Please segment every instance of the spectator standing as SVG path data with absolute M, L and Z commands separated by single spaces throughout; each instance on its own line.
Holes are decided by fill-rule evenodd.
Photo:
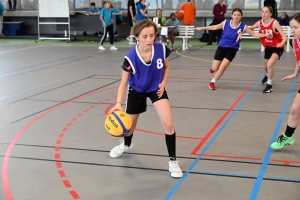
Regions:
M 136 44 L 133 41 L 134 38 L 133 33 L 133 28 L 136 18 L 136 12 L 135 1 L 133 0 L 128 0 L 127 9 L 127 15 L 128 21 L 130 28 L 130 36 L 126 38 L 129 42 L 129 44 Z
M 110 50 L 117 50 L 117 49 L 113 44 L 114 39 L 113 26 L 112 6 L 112 3 L 109 1 L 107 1 L 105 2 L 105 6 L 102 10 L 100 15 L 100 19 L 102 22 L 104 29 L 104 33 L 101 39 L 99 49 L 101 50 L 105 50 L 105 47 L 104 49 L 103 44 L 107 36 L 107 33 L 109 33 L 110 46 Z
M 183 10 L 184 13 L 183 18 L 183 24 L 186 25 L 194 26 L 196 17 L 196 11 L 195 0 L 188 0 L 188 2 L 183 4 L 177 9 L 176 14 L 181 10 Z M 188 43 L 188 46 L 191 47 L 193 46 Z
M 219 24 L 225 20 L 225 14 L 227 10 L 227 6 L 224 4 L 224 0 L 219 0 L 217 4 L 214 5 L 213 12 L 214 16 L 213 21 L 210 25 L 215 25 Z M 215 41 L 215 38 L 218 37 L 218 41 L 217 41 L 218 43 L 220 39 L 223 31 L 221 30 L 223 29 L 221 29 L 214 31 L 210 31 L 209 43 L 208 41 L 207 45 L 212 45 L 213 41 Z

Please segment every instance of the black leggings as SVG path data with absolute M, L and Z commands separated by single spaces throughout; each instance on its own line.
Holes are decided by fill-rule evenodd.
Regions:
M 110 38 L 110 44 L 113 44 L 114 37 L 113 28 L 113 24 L 110 25 L 106 27 L 104 27 L 104 33 L 100 41 L 100 45 L 104 45 L 103 44 L 107 36 L 108 31 L 109 33 L 109 37 L 110 35 L 109 40 Z

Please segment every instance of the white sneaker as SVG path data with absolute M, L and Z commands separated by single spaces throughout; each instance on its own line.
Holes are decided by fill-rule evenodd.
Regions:
M 112 46 L 111 45 L 110 50 L 117 50 L 119 48 L 114 47 L 116 46 Z
M 129 41 L 130 41 L 130 37 L 129 35 L 126 39 Z
M 192 45 L 188 43 L 187 44 L 188 47 L 192 47 Z
M 119 140 L 121 144 L 117 146 L 116 146 L 111 150 L 109 155 L 110 155 L 111 158 L 116 158 L 120 157 L 123 153 L 125 151 L 132 148 L 133 147 L 133 143 L 131 141 L 131 145 L 129 147 L 124 145 L 124 141 L 125 140 L 121 139 Z
M 134 42 L 129 42 L 129 45 L 136 45 L 136 43 Z
M 99 46 L 99 50 L 104 50 L 106 49 L 102 46 Z
M 171 176 L 175 178 L 181 178 L 183 175 L 182 171 L 179 166 L 178 163 L 178 161 L 174 161 L 170 160 L 169 163 L 169 171 L 171 172 Z

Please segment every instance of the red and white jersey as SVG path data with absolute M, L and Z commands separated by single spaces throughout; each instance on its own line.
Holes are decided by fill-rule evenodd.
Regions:
M 271 36 L 268 37 L 264 37 L 260 38 L 260 40 L 261 44 L 265 47 L 269 46 L 270 47 L 277 47 L 277 44 L 281 43 L 283 39 L 279 32 L 276 32 L 274 26 L 274 22 L 275 20 L 273 19 L 267 24 L 264 23 L 263 20 L 262 18 L 259 22 L 259 29 L 261 30 L 258 32 L 264 34 L 271 33 Z M 281 47 L 284 48 L 284 46 Z
M 300 43 L 299 39 L 294 38 L 293 40 L 293 44 L 294 52 L 295 54 L 298 67 L 300 68 Z

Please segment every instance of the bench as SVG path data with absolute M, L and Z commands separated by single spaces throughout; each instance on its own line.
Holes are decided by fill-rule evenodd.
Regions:
M 174 37 L 177 38 L 181 38 L 183 39 L 182 46 L 182 50 L 184 50 L 188 49 L 187 41 L 189 38 L 193 38 L 194 34 L 194 28 L 195 28 L 194 26 L 180 25 L 178 28 L 179 36 Z
M 283 30 L 287 37 L 287 42 L 286 47 L 287 45 L 286 51 L 289 52 L 290 50 L 289 40 L 294 38 L 291 32 L 291 27 L 289 26 L 280 26 L 284 29 Z M 247 33 L 244 33 L 242 37 L 242 39 L 260 39 L 255 37 L 254 37 Z M 257 28 L 252 31 L 256 32 L 259 32 L 259 29 Z M 261 44 L 261 51 L 264 51 L 264 48 Z M 250 27 L 252 26 L 247 26 Z

